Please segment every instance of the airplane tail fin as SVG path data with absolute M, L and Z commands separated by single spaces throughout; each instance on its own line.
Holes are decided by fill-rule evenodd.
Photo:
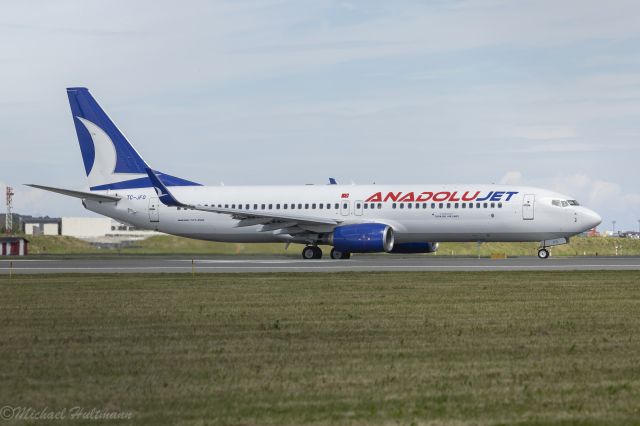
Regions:
M 148 165 L 89 92 L 87 88 L 79 87 L 67 88 L 70 106 L 90 189 L 95 190 L 142 188 L 153 187 L 146 172 Z M 191 186 L 200 184 L 164 174 L 158 175 L 167 186 Z

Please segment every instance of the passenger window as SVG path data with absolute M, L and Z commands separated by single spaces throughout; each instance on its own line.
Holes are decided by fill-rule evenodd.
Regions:
M 486 208 L 488 207 L 488 203 L 484 203 L 483 207 Z
M 250 208 L 250 204 L 246 204 L 245 207 L 246 210 L 249 210 Z
M 302 205 L 300 202 L 298 205 L 298 209 L 302 209 Z
M 491 208 L 495 208 L 495 203 L 492 202 L 491 204 Z
M 445 206 L 444 205 L 443 203 L 439 203 L 438 208 L 441 209 Z
M 377 208 L 380 209 L 382 208 L 382 203 L 378 203 Z
M 323 209 L 323 204 L 321 203 L 318 204 L 319 209 Z
M 316 209 L 316 205 L 314 202 L 312 205 L 312 209 Z
M 226 203 L 224 208 L 229 208 L 228 203 L 227 205 Z
M 404 208 L 404 204 L 402 203 L 399 204 L 400 209 L 403 209 Z
M 474 204 L 473 203 L 469 203 L 469 208 L 473 208 L 474 206 Z
M 271 204 L 269 204 L 269 209 L 270 211 L 273 207 L 273 205 Z
M 253 207 L 254 210 L 257 210 L 258 209 L 258 205 L 256 204 L 254 204 Z
M 368 209 L 368 204 L 366 203 L 364 203 L 363 207 L 365 208 L 363 209 Z
M 348 203 L 344 203 L 343 205 L 343 209 L 346 209 L 344 210 L 348 209 Z
M 426 209 L 428 205 L 427 203 L 423 203 L 423 209 Z
M 459 203 L 455 203 L 454 206 L 454 208 L 457 208 L 455 209 L 459 208 Z
M 265 204 L 261 204 L 261 209 L 264 210 L 266 206 Z
M 286 204 L 283 204 L 283 209 L 286 209 L 284 210 L 288 209 L 288 204 L 284 203 Z
M 407 208 L 411 209 L 412 207 L 412 203 L 408 203 L 407 206 Z
M 304 208 L 307 209 L 309 209 L 309 204 L 307 203 L 306 202 Z
M 451 203 L 447 203 L 447 207 L 445 208 L 450 209 L 451 207 Z
M 419 209 L 420 207 L 420 203 L 416 203 L 415 206 L 416 209 Z
M 393 209 L 396 209 L 396 203 L 393 203 L 392 206 Z
M 502 206 L 502 202 L 499 202 L 498 204 L 498 208 L 502 208 L 503 204 Z
M 326 204 L 326 208 L 327 210 L 331 209 L 331 204 L 329 203 Z
M 335 206 L 334 206 L 336 210 L 339 209 L 339 203 L 335 203 Z
M 279 210 L 280 208 L 280 204 L 276 204 L 276 209 Z

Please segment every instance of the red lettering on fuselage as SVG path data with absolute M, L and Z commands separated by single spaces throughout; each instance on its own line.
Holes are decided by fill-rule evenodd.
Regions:
M 434 201 L 438 201 L 438 202 L 447 200 L 450 197 L 451 193 L 446 191 L 442 191 L 444 192 L 439 192 L 434 195 L 433 198 Z
M 364 201 L 367 202 L 380 202 L 382 201 L 382 197 L 381 192 L 378 192 L 374 194 Z
M 388 192 L 384 199 L 385 202 L 390 200 L 395 202 L 396 201 L 397 201 L 402 193 L 402 192 L 395 193 L 391 192 Z
M 405 193 L 401 192 L 388 192 L 384 195 L 380 192 L 375 193 L 365 200 L 365 202 L 385 202 L 389 201 L 396 202 L 423 202 L 430 201 L 441 202 L 445 201 L 452 202 L 457 202 L 484 201 L 490 198 L 494 201 L 499 201 L 504 194 L 508 194 L 507 202 L 516 192 L 490 192 L 485 197 L 480 198 L 481 191 L 464 191 L 460 197 L 459 191 L 446 191 L 436 192 L 426 191 L 418 193 L 418 195 L 414 192 L 409 192 Z
M 432 198 L 433 194 L 432 192 L 423 192 L 421 193 L 420 193 L 416 200 L 416 201 L 421 202 L 428 201 Z
M 472 201 L 476 199 L 479 196 L 480 192 L 481 191 L 476 191 L 476 192 L 473 196 L 469 197 L 469 195 L 468 197 L 469 191 L 466 191 L 462 197 L 462 201 Z
M 400 202 L 411 202 L 415 201 L 413 192 L 406 193 L 403 197 L 398 200 Z

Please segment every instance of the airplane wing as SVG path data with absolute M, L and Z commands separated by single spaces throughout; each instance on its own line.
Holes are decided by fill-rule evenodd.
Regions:
M 53 187 L 46 186 L 34 184 L 24 184 L 27 186 L 48 191 L 57 193 L 77 198 L 105 202 L 115 202 L 120 201 L 121 197 L 99 194 L 88 192 L 79 191 Z
M 279 213 L 270 212 L 223 208 L 184 203 L 176 199 L 166 186 L 162 183 L 153 170 L 147 167 L 146 171 L 157 193 L 161 202 L 166 205 L 221 214 L 227 214 L 240 221 L 235 227 L 240 227 L 258 225 L 263 225 L 262 231 L 269 231 L 299 227 L 305 230 L 320 232 L 326 232 L 338 225 L 341 221 L 327 218 L 303 216 L 278 212 Z

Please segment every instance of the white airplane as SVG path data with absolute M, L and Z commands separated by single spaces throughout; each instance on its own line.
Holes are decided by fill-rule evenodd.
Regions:
M 352 253 L 431 253 L 437 250 L 438 242 L 540 242 L 538 257 L 545 259 L 549 257 L 548 247 L 567 243 L 570 237 L 595 227 L 602 222 L 598 214 L 582 206 L 572 197 L 540 188 L 506 185 L 363 185 L 343 186 L 334 184 L 317 186 L 206 186 L 151 169 L 98 104 L 86 88 L 68 88 L 67 92 L 88 180 L 88 188 L 82 191 L 31 184 L 31 186 L 81 199 L 86 209 L 138 227 L 196 239 L 230 242 L 279 242 L 304 244 L 303 259 L 317 259 L 323 257 L 319 245 L 332 245 L 332 259 L 348 259 Z

